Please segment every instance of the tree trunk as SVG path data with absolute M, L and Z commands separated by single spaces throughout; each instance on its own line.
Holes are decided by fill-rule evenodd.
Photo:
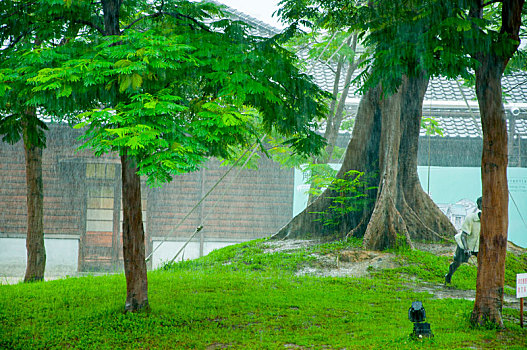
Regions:
M 122 173 L 122 188 L 123 210 L 123 256 L 127 287 L 127 296 L 125 306 L 125 312 L 135 312 L 149 309 L 148 294 L 147 269 L 145 259 L 145 235 L 143 227 L 141 199 L 141 185 L 140 180 L 134 160 L 125 155 L 121 155 Z
M 476 71 L 476 91 L 478 98 L 483 131 L 482 178 L 483 193 L 480 244 L 478 256 L 478 269 L 476 299 L 471 322 L 483 324 L 488 321 L 503 327 L 503 322 L 501 316 L 503 301 L 503 294 L 508 223 L 508 195 L 507 174 L 508 152 L 507 141 L 507 128 L 502 101 L 501 80 L 503 63 L 490 58 Z
M 325 226 L 320 220 L 320 212 L 327 212 L 333 202 L 332 198 L 339 195 L 331 189 L 326 190 L 322 195 L 272 237 L 277 239 L 314 237 L 331 239 L 340 238 L 350 235 L 364 238 L 364 247 L 380 250 L 402 244 L 412 246 L 411 239 L 437 240 L 455 234 L 455 228 L 421 188 L 417 174 L 417 149 L 422 111 L 422 103 L 429 79 L 423 73 L 420 77 L 405 78 L 397 93 L 384 97 L 380 87 L 366 91 L 360 102 L 351 139 L 341 168 L 337 175 L 337 179 L 344 179 L 347 172 L 353 170 L 364 172 L 368 183 L 363 189 L 369 200 L 360 203 L 358 210 L 344 214 L 337 225 L 333 227 Z M 369 190 L 367 186 L 376 186 Z
M 347 72 L 344 81 L 344 88 L 336 106 L 333 105 L 328 116 L 328 122 L 326 131 L 324 136 L 327 140 L 328 144 L 326 150 L 327 155 L 325 161 L 328 162 L 331 160 L 337 141 L 338 135 L 344 116 L 344 110 L 348 94 L 350 89 L 352 77 L 360 62 L 353 58 L 351 62 L 348 62 Z M 347 44 L 349 46 L 351 43 L 351 49 L 356 52 L 356 47 L 357 45 L 358 35 L 356 32 Z M 336 85 L 338 86 L 340 78 L 340 74 L 336 80 Z M 335 98 L 338 97 L 334 93 Z M 328 123 L 330 119 L 332 123 Z
M 349 63 L 347 57 L 340 57 L 337 66 L 333 88 L 332 96 L 326 120 L 326 129 L 324 134 L 327 144 L 324 156 L 314 157 L 313 162 L 316 164 L 326 164 L 331 161 L 337 142 L 339 132 L 344 116 L 344 110 L 352 79 L 353 74 L 360 62 L 356 61 L 354 57 Z M 350 46 L 353 51 L 356 51 L 358 36 L 357 32 L 353 36 L 348 39 L 347 45 Z M 345 66 L 345 62 L 347 62 L 346 67 L 347 65 L 346 75 L 343 82 L 344 88 L 339 98 L 339 93 L 338 93 L 343 69 Z M 316 199 L 316 195 L 310 192 L 308 199 L 308 204 L 310 204 Z
M 32 126 L 36 124 L 26 120 L 23 127 L 23 137 L 25 154 L 26 168 L 27 198 L 27 235 L 26 239 L 27 259 L 27 265 L 24 280 L 26 282 L 40 281 L 44 279 L 44 275 L 46 262 L 46 255 L 44 242 L 43 219 L 43 200 L 42 163 L 42 147 L 35 144 L 30 135 L 36 135 L 38 130 L 31 130 Z M 32 109 L 26 112 L 27 119 L 36 118 L 36 111 Z
M 471 323 L 483 325 L 489 322 L 503 328 L 502 312 L 508 224 L 508 191 L 507 176 L 508 154 L 508 141 L 507 126 L 502 99 L 501 77 L 510 58 L 518 47 L 501 42 L 499 51 L 496 47 L 491 47 L 489 52 L 478 53 L 473 56 L 481 63 L 476 70 L 476 89 L 483 131 L 483 147 L 481 171 L 483 192 L 480 243 L 478 258 L 478 267 L 476 297 L 471 319 Z M 515 39 L 519 42 L 518 34 L 521 23 L 521 14 L 524 0 L 509 0 L 502 3 L 502 34 L 507 34 L 507 39 Z M 471 16 L 479 18 L 483 16 L 481 0 L 476 0 L 472 5 Z
M 125 312 L 149 311 L 148 294 L 147 269 L 145 259 L 145 236 L 142 217 L 141 192 L 141 187 L 140 178 L 137 174 L 137 169 L 136 164 L 133 158 L 129 157 L 124 153 L 121 157 L 122 179 L 123 229 L 123 253 L 124 265 L 127 287 L 127 296 L 125 306 Z M 122 4 L 122 0 L 102 0 L 102 4 L 104 16 L 104 21 L 105 35 L 120 35 L 119 18 L 120 8 Z
M 102 0 L 101 3 L 102 3 L 104 19 L 104 27 L 105 35 L 120 35 L 120 26 L 119 19 L 120 9 L 123 0 Z

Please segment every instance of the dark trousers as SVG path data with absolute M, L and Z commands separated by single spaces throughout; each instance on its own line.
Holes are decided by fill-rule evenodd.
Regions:
M 465 254 L 464 250 L 457 246 L 454 256 L 454 261 L 450 264 L 448 273 L 445 277 L 445 281 L 449 284 L 452 276 L 461 264 L 464 263 L 468 262 L 468 261 L 472 254 Z M 477 252 L 474 252 L 473 254 L 477 256 Z

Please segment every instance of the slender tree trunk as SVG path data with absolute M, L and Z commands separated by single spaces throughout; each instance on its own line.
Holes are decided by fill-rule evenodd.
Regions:
M 328 123 L 327 129 L 324 136 L 327 140 L 328 144 L 326 148 L 327 155 L 326 162 L 331 160 L 337 141 L 338 135 L 344 116 L 344 110 L 348 94 L 350 89 L 352 77 L 360 62 L 353 59 L 348 65 L 347 71 L 344 80 L 344 88 L 336 106 L 331 109 L 331 115 L 327 118 L 333 122 Z M 351 43 L 351 49 L 356 52 L 356 47 L 357 45 L 358 35 L 356 32 L 348 43 L 348 47 Z
M 326 164 L 332 159 L 344 115 L 344 110 L 348 94 L 350 89 L 352 77 L 360 62 L 353 59 L 347 65 L 346 75 L 344 79 L 344 88 L 339 98 L 338 93 L 344 62 L 349 60 L 345 57 L 341 57 L 338 62 L 333 89 L 332 98 L 327 116 L 326 129 L 324 135 L 327 141 L 326 152 L 324 156 L 314 158 L 314 163 L 319 164 Z M 358 35 L 356 32 L 349 38 L 347 44 L 355 53 L 357 45 Z M 315 194 L 310 193 L 308 199 L 308 204 L 311 204 L 316 198 Z
M 330 103 L 329 110 L 326 117 L 326 129 L 324 135 L 328 143 L 326 147 L 326 154 L 318 157 L 313 157 L 313 164 L 325 164 L 330 161 L 336 142 L 341 121 L 337 123 L 336 117 L 337 101 L 345 100 L 344 94 L 342 94 L 339 100 L 338 96 L 339 86 L 345 59 L 343 56 L 338 61 L 333 88 L 332 97 Z M 316 195 L 310 192 L 308 198 L 308 204 L 311 204 L 316 199 Z
M 147 269 L 145 259 L 145 235 L 143 227 L 141 200 L 141 187 L 140 180 L 134 160 L 125 155 L 121 155 L 122 173 L 123 224 L 123 254 L 124 264 L 127 286 L 127 296 L 125 306 L 125 312 L 135 312 L 149 309 L 148 294 Z
M 404 79 L 397 93 L 385 97 L 379 87 L 366 92 L 360 102 L 351 139 L 340 171 L 337 175 L 337 179 L 344 179 L 347 171 L 356 170 L 365 173 L 369 181 L 368 186 L 377 186 L 373 189 L 363 189 L 370 200 L 360 204 L 359 209 L 341 216 L 339 224 L 333 227 L 324 226 L 320 219 L 320 212 L 327 212 L 335 196 L 340 195 L 329 189 L 277 233 L 274 238 L 291 238 L 314 237 L 341 238 L 347 235 L 364 237 L 364 247 L 380 250 L 402 244 L 412 245 L 411 238 L 419 239 L 436 240 L 456 233 L 455 228 L 421 188 L 417 174 L 417 149 L 422 111 L 422 103 L 428 82 L 427 76 L 423 72 L 420 76 Z
M 24 282 L 40 281 L 44 279 L 44 275 L 46 262 L 46 255 L 44 242 L 43 221 L 43 198 L 42 165 L 42 147 L 36 145 L 29 135 L 36 135 L 37 131 L 31 129 L 34 124 L 29 121 L 32 118 L 36 118 L 36 111 L 33 109 L 27 111 L 26 120 L 24 123 L 23 136 L 25 154 L 26 168 L 27 198 L 27 236 L 26 240 L 27 258 L 27 264 Z
M 476 69 L 476 90 L 482 123 L 483 139 L 482 168 L 481 168 L 483 192 L 480 243 L 478 258 L 478 268 L 476 298 L 471 318 L 472 323 L 482 325 L 489 322 L 503 328 L 502 312 L 508 224 L 508 191 L 507 176 L 508 154 L 508 140 L 507 127 L 502 99 L 501 78 L 509 60 L 517 49 L 517 45 L 508 45 L 504 42 L 498 42 L 499 49 L 493 46 L 486 52 L 480 52 L 472 55 L 480 62 L 480 66 Z M 502 24 L 501 33 L 509 39 L 520 40 L 518 35 L 521 22 L 521 16 L 524 0 L 505 0 L 502 5 Z M 482 18 L 483 1 L 479 0 L 473 0 L 471 12 L 471 17 Z
M 103 9 L 104 21 L 104 25 L 105 35 L 120 35 L 120 25 L 119 20 L 120 8 L 123 0 L 101 0 L 102 5 Z
M 508 224 L 508 196 L 507 173 L 508 156 L 507 137 L 507 127 L 502 103 L 501 78 L 503 71 L 503 63 L 490 58 L 476 71 L 476 90 L 478 98 L 483 131 L 483 143 L 482 166 L 481 170 L 483 193 L 480 245 L 478 256 L 478 269 L 476 299 L 472 319 L 474 323 L 483 323 L 489 321 L 503 327 L 503 322 L 501 316 L 503 301 L 503 294 Z
M 338 62 L 335 77 L 332 94 L 332 98 L 330 102 L 329 110 L 327 115 L 327 119 L 326 134 L 332 126 L 333 122 L 333 117 L 335 114 L 337 104 L 339 88 L 340 80 L 344 63 L 344 57 L 341 57 Z M 326 135 L 325 136 L 327 139 Z
M 123 222 L 123 253 L 124 265 L 127 287 L 127 296 L 125 306 L 125 312 L 132 312 L 149 310 L 148 294 L 147 269 L 145 259 L 145 235 L 142 218 L 141 197 L 141 187 L 140 178 L 137 174 L 136 162 L 125 154 L 121 156 L 122 180 Z M 122 0 L 102 0 L 104 19 L 105 35 L 120 35 L 119 16 Z

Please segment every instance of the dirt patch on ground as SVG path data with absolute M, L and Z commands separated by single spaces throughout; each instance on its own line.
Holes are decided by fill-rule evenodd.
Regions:
M 396 267 L 393 254 L 373 251 L 367 251 L 359 249 L 342 250 L 338 253 L 320 254 L 312 253 L 317 262 L 314 267 L 306 267 L 297 272 L 297 275 L 307 275 L 337 277 L 363 277 L 368 275 L 370 269 L 380 269 Z M 283 240 L 281 241 L 274 241 L 266 242 L 266 252 L 270 253 L 281 252 L 286 252 L 313 247 L 321 242 L 314 240 Z
M 369 275 L 369 271 L 373 269 L 380 269 L 393 268 L 397 266 L 394 260 L 395 255 L 388 253 L 376 252 L 372 251 L 352 250 L 346 250 L 336 254 L 317 255 L 317 266 L 313 268 L 305 268 L 297 272 L 298 275 L 306 275 L 306 274 L 319 276 L 342 277 L 363 277 Z
M 357 249 L 342 250 L 338 253 L 320 254 L 312 253 L 317 262 L 314 267 L 306 267 L 297 272 L 297 275 L 308 275 L 324 277 L 367 277 L 372 270 L 397 268 L 399 264 L 395 261 L 395 254 Z M 443 299 L 447 298 L 456 299 L 475 300 L 475 290 L 462 290 L 447 286 L 442 283 L 431 283 L 419 281 L 415 283 L 408 283 L 407 287 L 418 292 L 430 293 L 436 298 Z M 266 249 L 268 253 L 293 251 L 313 247 L 321 242 L 314 240 L 284 240 L 266 242 Z M 416 249 L 429 252 L 441 256 L 453 256 L 455 247 L 451 244 L 419 243 L 413 243 Z M 504 299 L 504 307 L 519 309 L 519 300 L 505 294 Z M 514 254 L 524 254 L 527 250 L 509 243 L 508 250 Z M 477 266 L 477 261 L 474 256 L 468 263 Z

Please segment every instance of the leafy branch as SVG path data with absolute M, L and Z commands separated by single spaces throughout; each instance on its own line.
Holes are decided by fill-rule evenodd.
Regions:
M 324 226 L 336 226 L 341 224 L 345 214 L 362 209 L 367 201 L 373 200 L 367 196 L 368 191 L 377 188 L 374 186 L 369 186 L 371 176 L 367 176 L 364 172 L 354 170 L 350 170 L 344 174 L 343 178 L 334 178 L 330 185 L 326 188 L 335 195 L 328 197 L 332 202 L 324 212 L 311 212 L 320 216 L 314 221 L 321 221 Z M 330 179 L 324 179 L 325 182 Z

